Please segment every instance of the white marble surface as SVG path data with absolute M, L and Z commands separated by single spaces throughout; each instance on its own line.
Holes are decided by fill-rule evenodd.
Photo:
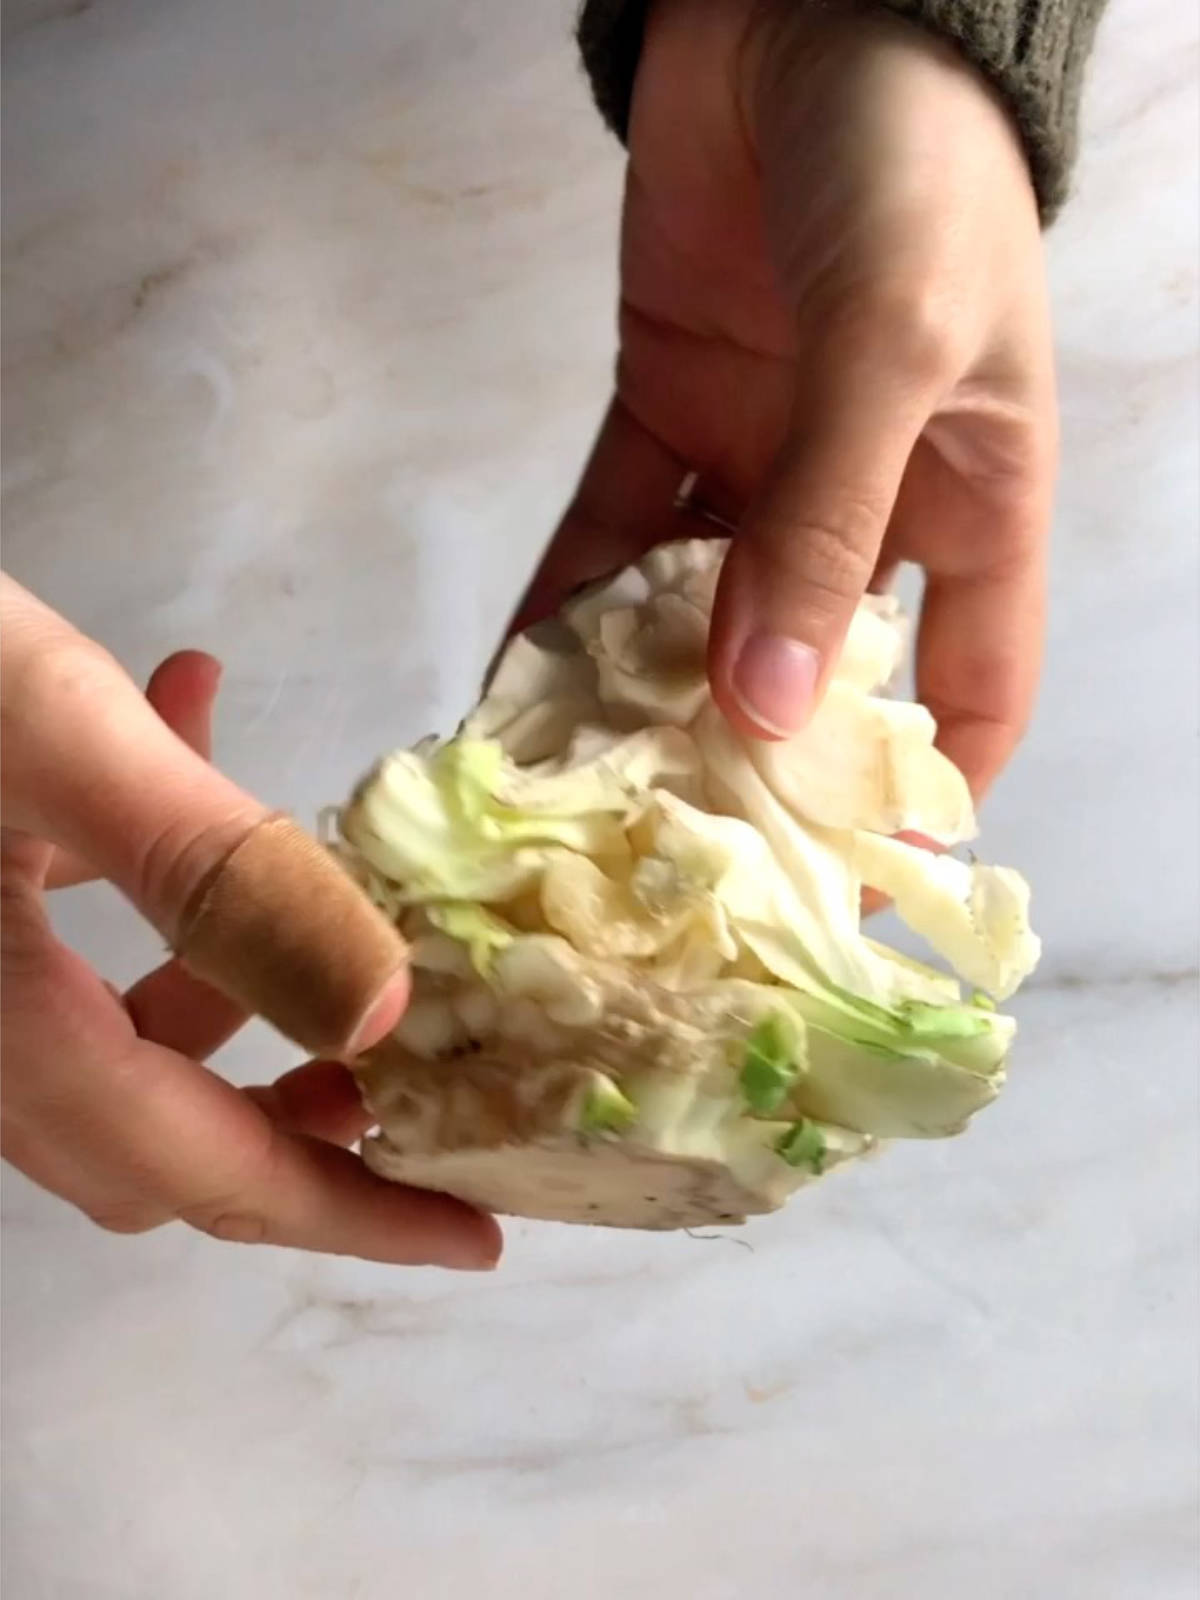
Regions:
M 220 1246 L 180 1230 L 133 1240 L 103 1236 L 11 1174 L 5 1180 L 4 1583 L 11 1600 L 509 1600 L 743 1600 L 1181 1600 L 1196 1593 L 1196 1144 L 1197 138 L 1195 9 L 1172 0 L 1115 0 L 1094 68 L 1077 198 L 1052 241 L 1067 455 L 1057 527 L 1052 645 L 1039 721 L 987 816 L 986 848 L 1032 876 L 1048 955 L 1018 1009 L 1025 1029 L 1009 1092 L 964 1140 L 891 1152 L 731 1241 L 630 1237 L 514 1225 L 505 1267 L 485 1282 Z M 285 0 L 37 0 L 5 6 L 5 563 L 120 654 L 138 675 L 182 644 L 212 648 L 227 661 L 219 759 L 263 797 L 312 814 L 381 747 L 454 719 L 574 476 L 607 385 L 619 158 L 592 117 L 567 42 L 566 3 L 329 6 Z M 149 963 L 155 943 L 102 891 L 63 900 L 60 924 L 119 981 Z M 225 1052 L 231 1074 L 259 1077 L 288 1052 L 258 1029 Z

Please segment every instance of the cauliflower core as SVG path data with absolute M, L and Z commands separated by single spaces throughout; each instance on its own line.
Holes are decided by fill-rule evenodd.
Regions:
M 663 546 L 508 646 L 486 695 L 449 742 L 430 741 L 382 761 L 339 814 L 336 854 L 411 943 L 414 998 L 396 1033 L 355 1066 L 367 1106 L 379 1125 L 363 1152 L 376 1172 L 509 1214 L 648 1229 L 734 1222 L 781 1205 L 793 1191 L 885 1139 L 953 1135 L 1000 1090 L 1014 1023 L 995 1010 L 1037 962 L 1024 881 L 1011 871 L 924 852 L 892 836 L 911 829 L 950 847 L 974 836 L 974 814 L 962 775 L 932 746 L 936 727 L 925 709 L 883 696 L 904 650 L 901 618 L 890 597 L 863 600 L 825 700 L 801 735 L 775 744 L 740 739 L 711 703 L 704 670 L 708 623 L 724 542 L 697 540 Z M 864 886 L 892 896 L 899 913 L 962 979 L 890 952 L 861 933 L 859 903 Z

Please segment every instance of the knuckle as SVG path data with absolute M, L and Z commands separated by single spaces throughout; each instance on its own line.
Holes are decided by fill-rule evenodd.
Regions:
M 918 386 L 934 386 L 952 376 L 961 362 L 961 321 L 953 299 L 939 284 L 885 282 L 869 286 L 852 300 L 835 309 L 827 324 L 829 331 L 852 360 L 857 353 L 865 363 L 876 365 L 883 354 L 893 371 L 900 371 Z
M 933 294 L 906 298 L 894 308 L 890 334 L 890 341 L 900 366 L 918 382 L 933 384 L 954 374 L 960 364 L 960 350 L 953 319 L 941 298 Z
M 65 707 L 89 713 L 98 697 L 109 694 L 114 675 L 123 676 L 116 660 L 99 645 L 81 635 L 71 635 L 47 644 L 42 648 L 21 653 L 11 664 L 6 663 L 7 682 L 4 703 L 6 720 L 13 719 L 18 726 L 26 722 L 34 724 L 47 715 L 60 715 Z
M 866 502 L 849 499 L 839 503 L 837 516 L 791 524 L 784 538 L 773 542 L 766 551 L 767 563 L 780 586 L 803 594 L 807 602 L 820 609 L 841 610 L 847 601 L 856 600 L 866 587 L 874 567 L 879 511 Z
M 181 1220 L 195 1229 L 223 1242 L 255 1244 L 266 1242 L 268 1238 L 267 1222 L 261 1212 L 218 1207 L 192 1210 L 181 1214 Z
M 237 1150 L 225 1152 L 227 1180 L 218 1191 L 184 1202 L 177 1210 L 178 1217 L 189 1226 L 212 1237 L 230 1242 L 253 1243 L 267 1242 L 271 1236 L 271 1223 L 264 1197 L 270 1195 L 274 1189 L 273 1176 L 278 1162 L 280 1133 L 267 1119 L 257 1119 Z

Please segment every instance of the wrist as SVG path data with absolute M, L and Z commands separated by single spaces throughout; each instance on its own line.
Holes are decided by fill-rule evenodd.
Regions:
M 1106 0 L 868 0 L 875 17 L 885 14 L 957 53 L 1000 98 L 1018 132 L 1043 221 L 1050 221 L 1064 198 L 1076 146 L 1078 111 L 1084 69 Z M 630 105 L 650 7 L 649 0 L 585 0 L 578 27 L 579 43 L 596 102 L 607 123 L 622 140 L 627 137 Z M 867 25 L 868 4 L 850 0 L 791 0 L 763 5 L 731 0 L 741 11 L 802 17 L 814 26 L 839 20 L 858 29 Z M 761 24 L 747 15 L 755 32 Z

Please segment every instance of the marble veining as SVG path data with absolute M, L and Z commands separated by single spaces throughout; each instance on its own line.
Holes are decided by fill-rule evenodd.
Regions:
M 1113 0 L 1092 72 L 1076 198 L 1050 240 L 1065 440 L 1046 681 L 1034 729 L 986 813 L 983 849 L 1031 876 L 1046 961 L 1018 1002 L 1022 1038 L 1005 1095 L 960 1141 L 892 1149 L 737 1233 L 643 1238 L 513 1223 L 503 1270 L 471 1280 L 223 1246 L 178 1230 L 130 1240 L 104 1236 L 12 1174 L 5 1174 L 4 1586 L 18 1600 L 478 1600 L 777 1600 L 1186 1600 L 1197 1585 L 1197 512 L 1197 23 L 1177 0 Z M 144 674 L 185 643 L 225 659 L 217 758 L 262 797 L 312 818 L 384 746 L 451 725 L 471 696 L 509 609 L 572 484 L 609 383 L 620 158 L 593 117 L 569 48 L 566 0 L 507 6 L 296 6 L 292 0 L 17 0 L 5 6 L 4 564 Z M 59 901 L 61 929 L 123 983 L 157 959 L 156 940 L 101 888 Z M 253 1026 L 220 1057 L 236 1081 L 260 1079 L 292 1059 L 283 1043 Z

